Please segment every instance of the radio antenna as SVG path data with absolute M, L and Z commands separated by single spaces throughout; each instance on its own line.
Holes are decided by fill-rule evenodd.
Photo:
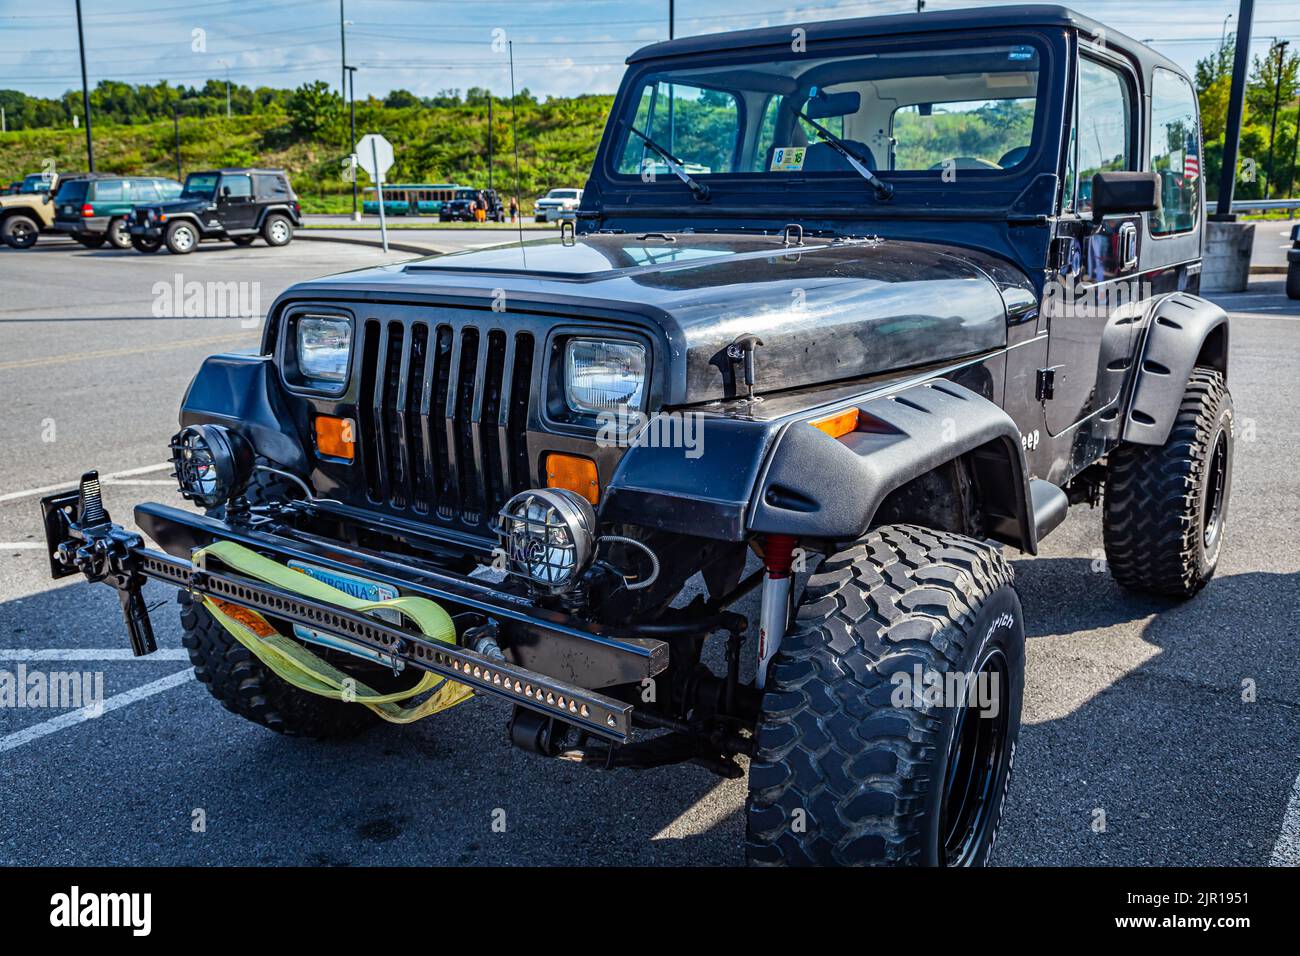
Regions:
M 508 40 L 508 49 L 511 96 L 512 126 L 512 135 L 514 155 L 514 178 L 513 189 L 515 200 L 520 201 L 519 182 L 519 147 L 517 129 L 517 109 L 513 55 L 513 40 Z M 522 222 L 522 204 L 521 201 L 517 213 L 517 221 L 518 237 L 522 252 L 523 237 Z

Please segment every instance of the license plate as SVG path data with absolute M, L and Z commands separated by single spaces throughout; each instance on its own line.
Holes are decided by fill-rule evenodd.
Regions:
M 296 561 L 290 561 L 288 566 L 305 574 L 314 579 L 362 600 L 376 602 L 399 597 L 399 592 L 391 586 L 356 576 Z M 395 665 L 398 672 L 404 668 L 405 662 L 400 659 L 395 660 L 369 647 L 338 635 L 309 628 L 302 625 L 294 625 L 294 635 L 301 640 L 337 650 L 387 666 Z M 393 609 L 373 612 L 377 618 L 391 624 L 401 624 L 401 615 Z

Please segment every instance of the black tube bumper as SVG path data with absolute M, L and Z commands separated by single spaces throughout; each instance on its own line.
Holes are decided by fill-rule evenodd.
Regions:
M 168 553 L 146 549 L 140 537 L 114 524 L 99 504 L 97 479 L 92 472 L 83 481 L 80 504 L 76 492 L 49 496 L 41 501 L 52 575 L 57 578 L 81 572 L 90 580 L 107 583 L 118 589 L 135 653 L 144 654 L 156 648 L 140 588 L 150 578 L 188 591 L 244 606 L 294 624 L 338 634 L 388 658 L 444 676 L 616 743 L 626 743 L 631 735 L 633 705 L 599 692 L 598 688 L 639 683 L 664 671 L 668 664 L 668 644 L 651 638 L 625 637 L 573 617 L 535 606 L 531 601 L 470 578 L 360 550 L 271 521 L 255 529 L 153 503 L 136 507 L 135 522 Z M 281 562 L 297 561 L 390 585 L 400 593 L 432 599 L 452 615 L 471 612 L 496 623 L 504 660 L 433 640 L 414 631 L 259 582 L 220 567 L 197 568 L 190 560 L 193 550 L 221 540 L 233 541 Z

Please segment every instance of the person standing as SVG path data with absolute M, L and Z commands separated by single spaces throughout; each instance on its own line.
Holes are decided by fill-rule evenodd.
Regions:
M 510 222 L 515 223 L 519 210 L 519 206 L 517 197 L 512 195 L 510 199 L 509 208 Z

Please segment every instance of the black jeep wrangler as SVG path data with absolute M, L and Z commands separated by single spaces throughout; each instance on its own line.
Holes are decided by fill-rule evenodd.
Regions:
M 302 225 L 300 205 L 283 170 L 238 168 L 189 173 L 180 198 L 159 203 L 137 205 L 128 227 L 132 246 L 139 252 L 154 253 L 164 244 L 171 253 L 182 254 L 191 253 L 200 241 L 228 239 L 241 246 L 249 245 L 260 235 L 269 246 L 285 246 L 292 240 L 294 227 Z
M 1005 547 L 1033 555 L 1074 503 L 1100 504 L 1109 569 L 1125 587 L 1190 599 L 1214 573 L 1224 539 L 1234 448 L 1226 313 L 1198 296 L 1202 236 L 1197 99 L 1180 68 L 1144 46 L 1059 6 L 1021 6 L 811 24 L 668 41 L 632 55 L 576 219 L 557 237 L 359 271 L 294 286 L 271 306 L 259 355 L 213 355 L 187 391 L 172 447 L 181 493 L 209 512 L 139 504 L 134 521 L 162 550 L 109 521 L 91 472 L 80 489 L 42 503 L 54 575 L 82 573 L 118 587 L 136 652 L 154 648 L 139 586 L 150 578 L 180 587 L 185 639 L 199 677 L 226 708 L 283 733 L 325 737 L 371 724 L 369 709 L 306 692 L 282 679 L 216 620 L 209 606 L 263 614 L 265 638 L 305 647 L 331 633 L 333 666 L 372 683 L 433 672 L 513 705 L 509 739 L 530 752 L 610 769 L 693 761 L 731 778 L 749 772 L 747 857 L 754 863 L 983 865 L 994 846 L 1014 762 L 1024 685 L 1026 632 Z M 423 596 L 447 610 L 455 643 L 285 587 L 192 553 L 238 543 L 271 570 L 289 564 L 356 596 Z M 757 621 L 734 609 L 758 589 Z

